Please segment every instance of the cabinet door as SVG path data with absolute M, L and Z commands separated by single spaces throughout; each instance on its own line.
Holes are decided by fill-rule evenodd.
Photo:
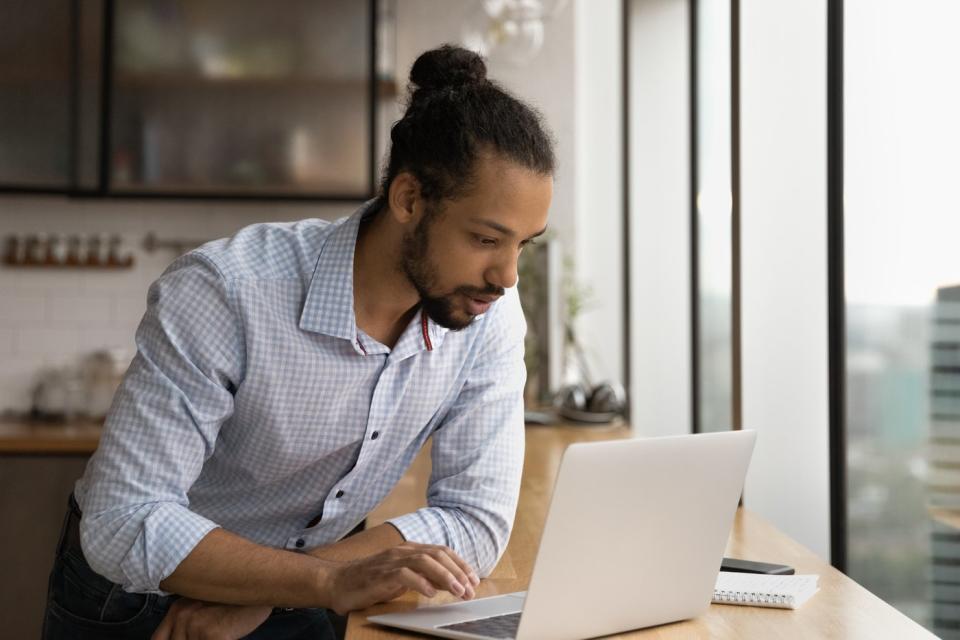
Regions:
M 304 196 L 364 198 L 373 192 L 372 111 L 375 91 L 371 61 L 373 53 L 372 2 L 359 0 L 126 0 L 114 3 L 112 91 L 109 138 L 109 189 L 113 194 Z
M 61 0 L 4 0 L 0 5 L 0 188 L 15 188 L 33 190 L 66 191 L 71 184 L 71 64 L 72 3 Z

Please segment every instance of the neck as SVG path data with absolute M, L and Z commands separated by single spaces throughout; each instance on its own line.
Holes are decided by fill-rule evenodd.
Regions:
M 379 212 L 370 220 L 361 224 L 355 248 L 353 270 L 354 307 L 357 325 L 370 336 L 389 347 L 393 347 L 419 306 L 419 295 L 399 266 L 401 258 L 402 231 L 390 218 L 386 212 Z

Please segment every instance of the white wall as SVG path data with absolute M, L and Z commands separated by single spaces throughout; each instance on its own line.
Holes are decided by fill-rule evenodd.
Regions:
M 573 258 L 575 278 L 591 290 L 590 303 L 577 324 L 577 338 L 582 342 L 595 380 L 623 381 L 624 357 L 623 353 L 622 182 L 621 146 L 622 134 L 621 29 L 619 0 L 572 0 L 546 24 L 544 44 L 539 54 L 521 67 L 496 58 L 488 61 L 488 76 L 540 111 L 555 137 L 558 162 L 549 225 L 567 256 Z M 398 4 L 397 70 L 403 78 L 419 53 L 445 42 L 460 43 L 464 22 L 475 9 L 475 3 L 465 0 L 404 0 Z M 551 380 L 554 388 L 562 382 L 559 344 L 552 345 Z
M 66 235 L 119 234 L 123 240 L 121 254 L 132 253 L 136 262 L 131 270 L 44 269 L 14 268 L 0 265 L 0 410 L 26 411 L 30 405 L 30 391 L 41 368 L 74 365 L 80 356 L 100 348 L 125 347 L 132 357 L 134 331 L 145 308 L 147 287 L 176 256 L 167 250 L 148 254 L 142 247 L 145 234 L 153 230 L 159 237 L 207 240 L 225 236 L 252 222 L 320 217 L 331 219 L 352 213 L 354 204 L 325 205 L 259 202 L 195 203 L 148 201 L 75 200 L 50 196 L 0 196 L 0 235 L 36 233 Z
M 568 5 L 560 13 L 547 23 L 543 47 L 537 55 L 521 67 L 500 59 L 488 60 L 488 77 L 498 82 L 513 94 L 540 111 L 556 140 L 557 168 L 548 225 L 552 235 L 561 246 L 561 253 L 570 253 L 570 243 L 575 236 L 574 207 L 575 185 L 574 29 L 572 8 Z M 476 20 L 479 5 L 471 0 L 402 0 L 398 5 L 398 23 L 396 65 L 398 78 L 406 82 L 410 67 L 421 52 L 445 43 L 462 44 L 464 25 L 471 18 Z M 550 363 L 549 380 L 552 389 L 560 387 L 563 355 L 561 331 L 552 328 L 548 347 Z M 559 279 L 554 277 L 549 294 L 557 297 L 559 290 Z M 551 305 L 550 320 L 555 320 L 559 312 L 559 306 Z
M 690 433 L 691 427 L 690 308 L 689 35 L 687 0 L 631 0 L 630 12 L 630 207 L 631 422 L 636 435 L 648 436 Z
M 622 3 L 614 0 L 595 1 L 579 0 L 574 6 L 575 86 L 575 124 L 574 153 L 575 189 L 574 226 L 576 233 L 573 245 L 577 277 L 590 286 L 590 302 L 577 324 L 577 337 L 583 343 L 595 382 L 611 380 L 623 383 L 625 357 L 622 342 L 624 315 L 623 284 L 623 157 Z
M 743 426 L 760 432 L 745 489 L 745 504 L 824 558 L 829 559 L 829 520 L 826 177 L 826 3 L 822 0 L 741 0 L 741 177 L 743 388 Z

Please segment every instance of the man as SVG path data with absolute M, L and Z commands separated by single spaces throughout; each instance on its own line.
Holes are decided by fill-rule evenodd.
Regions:
M 412 95 L 405 117 L 393 126 L 391 152 L 380 195 L 345 221 L 257 225 L 180 257 L 151 288 L 137 339 L 138 352 L 115 398 L 100 446 L 79 483 L 51 578 L 44 637 L 226 637 L 332 637 L 324 608 L 344 614 L 413 590 L 430 597 L 442 589 L 466 599 L 496 563 L 508 539 L 516 506 L 523 455 L 522 391 L 524 323 L 516 291 L 518 257 L 524 246 L 545 231 L 552 191 L 553 151 L 536 113 L 485 78 L 484 62 L 472 52 L 448 46 L 421 55 L 411 71 Z M 433 470 L 425 508 L 344 538 L 389 491 L 428 438 L 432 437 Z

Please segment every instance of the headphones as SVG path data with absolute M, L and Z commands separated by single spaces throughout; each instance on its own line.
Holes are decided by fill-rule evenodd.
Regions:
M 617 416 L 623 414 L 626 407 L 626 392 L 621 384 L 610 382 L 605 382 L 591 388 L 584 384 L 574 384 L 563 387 L 554 397 L 554 405 L 559 415 L 574 422 L 595 423 L 607 423 Z

